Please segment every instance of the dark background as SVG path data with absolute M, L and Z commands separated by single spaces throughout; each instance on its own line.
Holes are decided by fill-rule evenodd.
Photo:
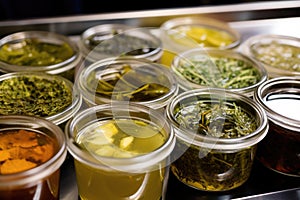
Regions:
M 49 17 L 71 16 L 76 15 L 94 14 L 114 12 L 147 10 L 160 9 L 178 8 L 215 5 L 222 5 L 238 3 L 259 2 L 254 0 L 168 0 L 156 1 L 148 0 L 134 1 L 126 0 L 128 1 L 120 0 L 111 1 L 95 0 L 0 0 L 0 20 L 10 20 L 27 19 Z

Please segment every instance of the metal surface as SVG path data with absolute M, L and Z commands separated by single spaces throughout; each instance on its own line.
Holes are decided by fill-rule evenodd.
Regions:
M 153 27 L 155 33 L 159 35 L 158 27 L 165 21 L 173 17 L 198 15 L 212 17 L 228 22 L 230 26 L 240 32 L 243 41 L 252 36 L 258 34 L 279 34 L 300 37 L 300 1 L 276 1 L 272 2 L 251 3 L 231 5 L 198 7 L 179 9 L 154 10 L 120 13 L 108 13 L 93 15 L 80 16 L 60 17 L 40 19 L 9 21 L 0 21 L 0 37 L 17 31 L 34 30 L 42 30 L 51 31 L 67 35 L 73 39 L 78 40 L 80 34 L 89 27 L 101 24 L 110 23 L 122 23 L 130 25 L 145 27 Z M 197 200 L 216 199 L 220 200 L 231 199 L 251 199 L 256 200 L 260 199 L 291 200 L 296 200 L 300 199 L 300 179 L 279 174 L 266 168 L 256 161 L 249 179 L 245 184 L 238 188 L 231 191 L 214 193 L 198 191 L 187 186 L 179 182 L 171 173 L 168 184 L 166 200 Z M 74 200 L 78 199 L 74 170 L 73 161 L 69 154 L 66 160 L 62 167 L 60 200 Z
M 33 30 L 47 30 L 68 35 L 77 35 L 82 33 L 86 29 L 92 26 L 107 23 L 123 23 L 136 26 L 149 27 L 158 27 L 165 21 L 171 18 L 182 16 L 205 16 L 214 18 L 229 22 L 236 21 L 254 20 L 261 19 L 269 19 L 291 17 L 295 17 L 299 16 L 300 6 L 300 0 L 294 0 L 292 1 L 269 1 L 250 3 L 245 3 L 214 6 L 205 6 L 170 9 L 144 10 L 132 12 L 105 13 L 86 15 L 80 15 L 65 17 L 59 17 L 45 18 L 10 21 L 0 21 L 0 36 L 2 36 L 16 31 Z

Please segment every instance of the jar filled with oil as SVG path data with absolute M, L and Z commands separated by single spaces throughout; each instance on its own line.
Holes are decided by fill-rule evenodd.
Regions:
M 74 158 L 76 177 L 79 196 L 83 199 L 97 199 L 101 198 L 109 200 L 128 199 L 142 199 L 156 200 L 163 199 L 165 185 L 168 172 L 169 156 L 175 144 L 175 138 L 172 130 L 169 126 L 161 113 L 138 104 L 118 104 L 114 105 L 106 104 L 96 106 L 85 109 L 76 115 L 68 124 L 65 131 L 68 139 L 68 144 L 69 150 Z

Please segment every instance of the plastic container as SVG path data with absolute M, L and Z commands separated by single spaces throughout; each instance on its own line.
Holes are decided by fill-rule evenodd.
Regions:
M 171 127 L 162 113 L 142 105 L 137 104 L 121 105 L 123 104 L 113 105 L 106 104 L 96 106 L 83 110 L 74 117 L 68 124 L 65 131 L 67 139 L 68 150 L 74 158 L 76 178 L 77 182 L 79 196 L 83 199 L 87 199 L 91 200 L 100 198 L 117 200 L 120 199 L 143 199 L 147 200 L 160 199 L 164 199 L 164 197 L 169 169 L 169 156 L 173 149 L 175 144 L 175 136 Z
M 53 75 L 42 72 L 16 72 L 14 73 L 8 73 L 0 76 L 0 102 L 1 110 L 0 115 L 24 115 L 42 117 L 53 122 L 55 125 L 62 125 L 74 115 L 79 109 L 82 103 L 82 98 L 80 94 L 77 90 L 73 90 L 73 84 L 70 80 L 58 75 Z
M 25 31 L 13 33 L 4 37 L 0 41 L 0 70 L 2 73 L 19 72 L 47 72 L 45 73 L 60 75 L 72 81 L 74 80 L 75 70 L 81 63 L 82 57 L 76 44 L 67 37 L 63 35 L 52 32 L 42 31 Z
M 300 76 L 300 39 L 295 37 L 280 35 L 266 34 L 262 34 L 253 36 L 246 40 L 241 46 L 241 51 L 247 55 L 262 63 L 268 72 L 270 78 L 278 77 L 283 76 Z
M 193 89 L 197 89 L 210 87 L 219 88 L 226 90 L 243 94 L 249 96 L 253 96 L 253 92 L 257 87 L 268 79 L 267 72 L 261 64 L 241 53 L 231 50 L 204 50 L 200 48 L 195 48 L 178 54 L 173 60 L 171 68 L 174 73 L 175 74 L 180 87 L 184 92 Z
M 269 120 L 270 128 L 269 132 L 265 138 L 261 142 L 258 147 L 257 158 L 268 168 L 279 173 L 291 176 L 300 177 L 300 161 L 299 157 L 300 153 L 300 119 L 299 115 L 300 109 L 300 77 L 278 77 L 269 80 L 258 87 L 254 96 L 255 100 L 266 112 Z
M 240 186 L 247 181 L 250 176 L 258 143 L 266 136 L 268 129 L 268 123 L 266 114 L 262 108 L 255 102 L 251 98 L 237 93 L 212 88 L 210 89 L 198 89 L 182 93 L 173 99 L 167 108 L 167 117 L 175 131 L 177 142 L 172 155 L 172 159 L 171 170 L 178 180 L 187 185 L 198 190 L 215 192 L 232 190 Z
M 19 199 L 52 200 L 59 200 L 60 182 L 60 168 L 64 161 L 67 153 L 65 141 L 65 136 L 62 130 L 57 126 L 51 122 L 42 118 L 27 116 L 21 116 L 10 115 L 6 116 L 0 116 L 0 139 L 1 143 L 0 184 L 0 199 L 3 200 Z M 18 154 L 15 153 L 17 150 Z
M 206 17 L 196 17 L 179 17 L 171 19 L 166 21 L 160 26 L 161 38 L 163 42 L 164 49 L 166 49 L 178 53 L 188 50 L 192 48 L 217 49 L 230 49 L 234 48 L 238 46 L 240 42 L 240 34 L 235 30 L 229 26 L 226 22 Z
M 141 58 L 148 59 L 152 61 L 158 61 L 162 54 L 162 42 L 158 37 L 151 33 L 151 30 L 148 28 L 140 28 L 123 24 L 102 24 L 90 28 L 84 31 L 81 35 L 79 46 L 81 51 L 83 55 L 87 61 L 93 62 L 110 57 L 125 56 L 131 56 L 135 58 Z
M 76 85 L 85 102 L 86 102 L 88 106 L 92 106 L 101 104 L 123 102 L 134 102 L 148 106 L 154 109 L 160 109 L 166 106 L 178 92 L 178 87 L 177 82 L 170 70 L 166 66 L 143 59 L 137 59 L 130 57 L 113 57 L 111 58 L 103 59 L 79 70 L 78 75 L 78 81 Z

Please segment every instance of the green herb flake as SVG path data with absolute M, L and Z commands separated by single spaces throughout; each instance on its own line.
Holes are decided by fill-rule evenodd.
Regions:
M 15 77 L 8 79 L 6 79 L 0 82 L 0 114 L 3 115 L 13 114 L 45 117 L 53 115 L 59 113 L 67 107 L 72 104 L 72 92 L 68 88 L 64 82 L 59 80 L 53 79 L 46 79 L 41 77 L 35 76 L 21 76 L 19 77 Z

